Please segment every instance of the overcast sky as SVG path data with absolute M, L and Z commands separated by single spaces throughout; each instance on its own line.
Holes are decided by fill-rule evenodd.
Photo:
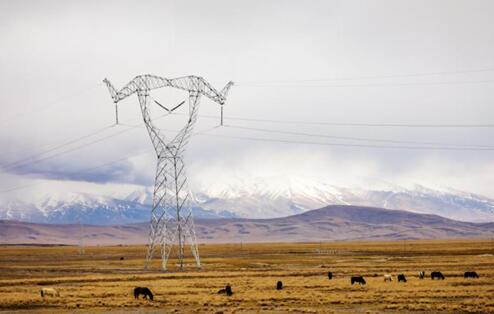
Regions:
M 439 150 L 431 148 L 472 145 L 485 149 L 494 148 L 494 127 L 387 127 L 339 126 L 313 123 L 472 125 L 494 124 L 494 1 L 417 1 L 65 1 L 0 1 L 0 166 L 0 190 L 27 187 L 1 193 L 0 198 L 23 197 L 56 189 L 105 194 L 117 190 L 131 191 L 135 187 L 152 185 L 155 158 L 145 129 L 127 127 L 141 122 L 137 97 L 131 97 L 120 104 L 120 118 L 124 125 L 111 127 L 115 120 L 113 103 L 101 80 L 107 76 L 118 88 L 137 75 L 149 73 L 171 78 L 186 75 L 200 75 L 220 89 L 230 80 L 235 82 L 225 107 L 226 127 L 210 130 L 219 123 L 219 105 L 203 98 L 197 130 L 206 132 L 193 138 L 187 151 L 188 173 L 193 184 L 209 184 L 221 179 L 227 185 L 229 178 L 246 176 L 267 178 L 278 175 L 315 178 L 339 186 L 378 188 L 380 182 L 403 186 L 448 187 L 494 197 L 494 150 Z M 155 94 L 163 103 L 175 103 L 185 96 L 165 92 Z M 400 149 L 331 145 L 427 146 L 432 149 Z M 164 128 L 177 129 L 181 122 L 164 119 L 159 121 Z M 272 131 L 312 134 L 307 136 Z M 347 137 L 370 139 L 374 141 L 355 140 Z M 239 120 L 234 118 L 275 121 Z M 413 143 L 393 143 L 381 140 Z

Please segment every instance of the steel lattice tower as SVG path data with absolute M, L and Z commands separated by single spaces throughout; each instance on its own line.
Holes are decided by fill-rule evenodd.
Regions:
M 107 79 L 104 80 L 114 101 L 118 120 L 117 103 L 135 93 L 137 94 L 144 122 L 157 155 L 157 166 L 153 196 L 148 247 L 146 258 L 146 269 L 149 265 L 157 246 L 161 247 L 162 269 L 166 270 L 167 261 L 174 243 L 178 241 L 178 259 L 181 270 L 184 265 L 184 246 L 188 239 L 197 267 L 201 267 L 192 214 L 190 204 L 191 196 L 187 186 L 187 178 L 185 174 L 183 155 L 187 143 L 196 120 L 201 96 L 205 96 L 222 106 L 224 105 L 228 91 L 234 82 L 230 82 L 219 92 L 200 76 L 188 76 L 171 79 L 150 75 L 142 75 L 136 77 L 122 88 L 118 92 Z M 172 109 L 168 109 L 150 97 L 150 92 L 155 89 L 163 88 L 172 87 L 188 92 L 189 104 L 189 118 L 185 126 L 171 139 L 167 138 L 152 121 L 149 108 L 152 101 L 170 113 L 183 104 L 183 102 Z

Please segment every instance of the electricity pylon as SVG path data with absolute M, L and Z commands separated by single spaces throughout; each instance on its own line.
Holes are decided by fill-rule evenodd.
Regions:
M 141 75 L 136 77 L 122 88 L 117 91 L 107 79 L 103 80 L 108 88 L 115 105 L 116 115 L 116 121 L 118 125 L 118 102 L 135 93 L 137 94 L 144 122 L 157 155 L 157 166 L 153 196 L 148 247 L 146 258 L 146 269 L 148 267 L 158 244 L 161 249 L 162 267 L 165 271 L 173 243 L 178 242 L 178 259 L 181 271 L 184 265 L 184 246 L 188 239 L 197 267 L 201 267 L 190 202 L 190 193 L 188 189 L 184 166 L 183 154 L 197 118 L 199 103 L 202 95 L 221 105 L 221 112 L 229 90 L 234 82 L 230 82 L 219 92 L 200 76 L 188 76 L 170 79 L 152 75 Z M 167 138 L 153 122 L 150 115 L 149 106 L 154 103 L 170 113 L 182 105 L 185 101 L 170 109 L 150 97 L 151 90 L 169 87 L 180 89 L 188 93 L 189 103 L 189 118 L 185 126 L 171 139 Z

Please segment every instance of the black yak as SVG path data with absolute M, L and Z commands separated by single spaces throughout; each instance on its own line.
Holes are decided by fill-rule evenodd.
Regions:
M 277 290 L 282 290 L 283 289 L 283 285 L 282 281 L 278 281 L 276 287 Z
M 223 289 L 221 289 L 216 293 L 221 294 L 226 294 L 227 296 L 231 296 L 233 293 L 230 285 L 225 285 L 227 286 Z
M 407 280 L 404 274 L 399 274 L 397 278 L 398 280 L 398 282 L 407 282 Z
M 468 271 L 464 273 L 464 278 L 479 278 L 479 275 L 474 271 Z
M 352 276 L 351 279 L 351 284 L 357 283 L 361 285 L 365 285 L 366 283 L 365 279 L 361 276 Z
M 137 299 L 139 298 L 139 295 L 143 295 L 144 298 L 148 298 L 149 300 L 153 300 L 153 294 L 149 288 L 145 287 L 136 287 L 134 290 L 134 298 Z
M 445 279 L 444 275 L 441 272 L 437 271 L 433 271 L 435 272 L 431 272 L 431 278 L 432 280 L 437 279 L 443 280 Z

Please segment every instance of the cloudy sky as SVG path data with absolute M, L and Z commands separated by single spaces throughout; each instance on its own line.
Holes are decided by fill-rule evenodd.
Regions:
M 188 173 L 193 186 L 217 183 L 228 184 L 230 179 L 241 177 L 273 177 L 280 176 L 312 178 L 339 186 L 377 188 L 382 183 L 409 187 L 418 184 L 433 187 L 448 187 L 494 197 L 494 26 L 492 1 L 451 0 L 437 1 L 192 1 L 0 1 L 0 148 L 0 199 L 23 198 L 56 190 L 108 194 L 152 185 L 155 160 L 146 130 L 139 126 L 141 119 L 136 96 L 127 99 L 120 104 L 120 126 L 114 126 L 114 106 L 101 80 L 107 76 L 118 88 L 137 75 L 149 73 L 171 78 L 186 75 L 200 75 L 219 89 L 230 80 L 235 82 L 225 108 L 225 126 L 218 129 L 219 109 L 217 104 L 203 98 L 196 131 L 203 132 L 193 138 L 187 151 Z M 158 120 L 163 128 L 175 131 L 183 122 L 183 114 Z M 155 97 L 170 105 L 179 102 L 184 95 L 163 91 Z

